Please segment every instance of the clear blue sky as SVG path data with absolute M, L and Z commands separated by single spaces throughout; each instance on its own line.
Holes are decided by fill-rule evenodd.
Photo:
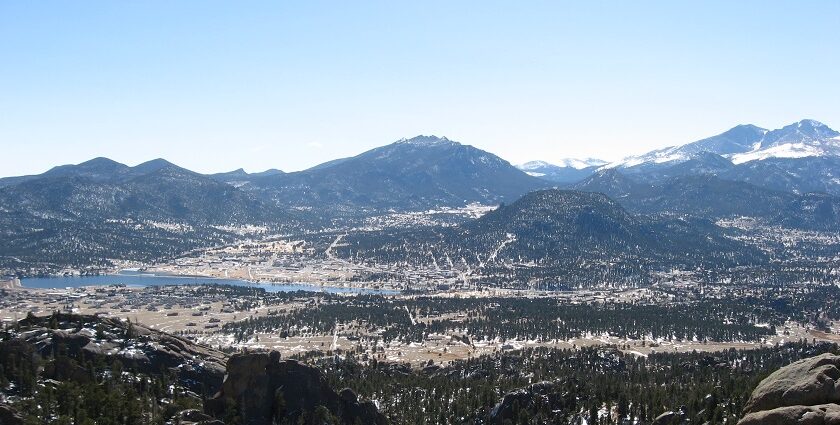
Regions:
M 293 171 L 418 134 L 434 134 L 483 148 L 515 163 L 533 159 L 591 156 L 610 159 L 713 135 L 741 122 L 773 127 L 810 117 L 840 128 L 840 1 L 558 2 L 425 1 L 421 2 L 221 2 L 203 1 L 3 1 L 0 9 L 0 176 L 39 172 L 57 164 L 76 163 L 100 155 L 131 164 L 161 156 L 196 171 L 213 172 L 243 167 L 250 172 L 273 167 Z

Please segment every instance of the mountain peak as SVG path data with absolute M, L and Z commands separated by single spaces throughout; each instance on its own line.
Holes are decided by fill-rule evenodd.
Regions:
M 118 167 L 125 165 L 106 157 L 97 157 L 76 165 L 81 166 L 95 166 L 99 167 L 103 166 Z
M 551 163 L 540 160 L 531 161 L 517 165 L 516 167 L 524 171 L 538 170 L 548 168 L 572 168 L 580 170 L 587 168 L 605 165 L 608 163 L 607 162 L 599 159 L 591 158 L 585 158 L 581 159 L 573 158 L 564 158 L 555 163 Z
M 555 164 L 561 167 L 569 167 L 577 169 L 583 169 L 596 166 L 602 166 L 607 164 L 608 162 L 600 159 L 587 157 L 589 158 L 565 158 L 560 160 Z
M 544 161 L 536 160 L 535 161 L 531 161 L 516 165 L 517 168 L 524 171 L 534 170 L 542 168 L 550 167 L 554 165 Z
M 805 119 L 798 122 L 790 124 L 779 129 L 768 132 L 763 139 L 761 143 L 761 148 L 764 149 L 790 143 L 808 143 L 832 138 L 840 135 L 838 132 L 818 121 L 810 119 Z
M 166 160 L 161 158 L 156 159 L 150 160 L 137 165 L 131 168 L 133 171 L 141 174 L 145 174 L 157 171 L 164 168 L 171 167 L 177 167 L 170 162 Z
M 275 168 L 271 168 L 264 171 L 260 172 L 253 173 L 253 175 L 260 176 L 267 176 L 280 175 L 285 173 L 281 170 Z
M 802 126 L 809 127 L 817 128 L 820 127 L 827 127 L 826 125 L 816 120 L 810 119 L 803 119 L 797 123 L 797 126 L 801 128 Z
M 428 146 L 450 144 L 457 144 L 456 142 L 452 141 L 445 137 L 439 137 L 432 135 L 427 136 L 423 135 L 419 135 L 408 139 L 404 138 L 399 140 L 397 143 L 401 144 L 405 144 L 419 146 Z
M 62 176 L 82 176 L 95 179 L 107 179 L 108 177 L 121 172 L 129 167 L 125 165 L 105 157 L 97 157 L 75 165 L 71 164 L 66 165 L 56 166 L 44 173 L 44 175 L 55 177 Z
M 765 134 L 770 130 L 751 124 L 739 124 L 723 133 L 719 136 L 740 137 L 746 137 L 753 136 L 757 134 Z
M 219 173 L 217 175 L 221 176 L 234 177 L 247 177 L 249 174 L 243 168 L 239 168 L 232 171 Z

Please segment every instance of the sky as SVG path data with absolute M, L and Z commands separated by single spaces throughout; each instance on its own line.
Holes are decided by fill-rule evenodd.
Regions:
M 54 166 L 104 156 L 130 165 L 161 157 L 198 172 L 222 172 L 242 167 L 251 172 L 272 168 L 294 171 L 420 134 L 442 136 L 492 152 L 513 163 L 574 157 L 596 157 L 610 160 L 713 135 L 744 122 L 774 129 L 807 117 L 840 129 L 840 1 L 588 1 L 504 2 L 486 1 L 358 2 L 282 1 L 3 1 L 0 9 L 0 176 L 40 173 Z

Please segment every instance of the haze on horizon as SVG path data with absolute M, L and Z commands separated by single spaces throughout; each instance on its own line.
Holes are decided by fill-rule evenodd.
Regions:
M 242 167 L 251 172 L 272 168 L 293 171 L 420 134 L 442 136 L 492 152 L 514 163 L 572 157 L 597 157 L 609 160 L 711 136 L 743 122 L 774 129 L 808 117 L 838 128 L 840 89 L 836 75 L 840 65 L 840 1 L 816 1 L 803 4 L 777 1 L 707 2 L 696 4 L 602 2 L 598 4 L 546 2 L 519 4 L 433 1 L 420 4 L 313 2 L 303 4 L 251 3 L 249 8 L 226 2 L 5 2 L 0 5 L 0 94 L 0 176 L 40 173 L 54 166 L 104 156 L 132 165 L 159 157 L 200 172 L 220 172 Z

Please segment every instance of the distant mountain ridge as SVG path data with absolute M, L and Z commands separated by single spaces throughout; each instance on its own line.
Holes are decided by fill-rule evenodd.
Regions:
M 125 260 L 151 262 L 179 255 L 188 250 L 228 242 L 237 237 L 230 229 L 246 225 L 265 225 L 277 229 L 298 227 L 301 221 L 286 210 L 275 208 L 230 185 L 182 168 L 163 160 L 155 160 L 131 167 L 101 157 L 79 164 L 54 168 L 40 175 L 6 181 L 0 190 L 0 269 L 9 268 L 25 274 L 56 273 L 69 266 L 81 270 L 111 267 L 114 260 Z
M 143 217 L 151 212 L 131 211 L 117 206 L 130 190 L 139 190 L 138 182 L 144 177 L 166 170 L 181 177 L 170 177 L 171 188 L 158 187 L 158 192 L 145 194 L 152 199 L 184 184 L 193 184 L 229 197 L 227 204 L 265 204 L 256 209 L 317 209 L 325 213 L 357 212 L 361 214 L 374 210 L 414 210 L 445 206 L 457 206 L 475 202 L 491 204 L 515 199 L 531 190 L 550 186 L 545 181 L 528 175 L 497 156 L 468 145 L 464 145 L 443 137 L 417 136 L 367 151 L 353 157 L 330 161 L 303 171 L 288 173 L 273 169 L 258 173 L 248 173 L 241 168 L 234 171 L 204 175 L 181 168 L 162 159 L 148 161 L 132 167 L 106 158 L 96 158 L 82 163 L 55 167 L 39 175 L 0 178 L 0 196 L 13 197 L 20 207 L 29 204 L 54 208 L 53 215 L 72 214 L 68 211 L 60 212 L 73 190 L 102 190 L 113 194 L 112 199 L 104 202 L 95 196 L 84 199 L 89 205 L 98 204 L 95 214 L 119 216 L 118 211 Z M 228 217 L 223 214 L 225 206 L 213 208 L 208 207 L 194 211 L 206 221 L 229 219 L 262 220 L 266 214 L 240 214 Z M 52 189 L 53 204 L 42 200 L 48 193 L 26 193 L 28 189 L 58 178 L 65 179 L 66 194 L 59 196 L 56 188 Z M 168 211 L 162 206 L 155 208 L 154 219 L 183 218 L 190 208 L 186 206 Z M 216 199 L 196 189 L 192 191 L 203 199 Z
M 826 230 L 840 230 L 840 198 L 830 195 L 815 193 L 800 195 L 789 192 L 770 189 L 739 181 L 726 180 L 712 175 L 688 175 L 678 176 L 651 184 L 636 181 L 614 169 L 602 170 L 572 187 L 577 190 L 602 193 L 614 199 L 631 212 L 642 214 L 663 214 L 691 215 L 712 220 L 745 217 L 757 218 L 766 224 L 795 228 Z
M 0 187 L 0 205 L 7 209 L 11 209 L 42 217 L 73 220 L 100 219 L 180 220 L 186 222 L 195 222 L 224 224 L 265 221 L 269 214 L 264 205 L 231 186 L 177 166 L 162 159 L 153 160 L 132 167 L 104 158 L 96 158 L 79 164 L 56 167 L 38 176 L 30 176 L 13 184 Z
M 610 163 L 592 158 L 559 160 L 554 163 L 539 160 L 520 164 L 516 168 L 528 175 L 551 183 L 528 182 L 522 175 L 500 166 L 491 171 L 493 161 L 510 164 L 494 155 L 444 137 L 422 136 L 401 139 L 394 143 L 351 157 L 331 160 L 302 171 L 287 174 L 275 169 L 250 174 L 241 169 L 207 175 L 213 179 L 239 187 L 273 202 L 304 209 L 323 206 L 387 208 L 411 208 L 466 201 L 494 202 L 553 184 L 567 185 L 579 182 L 600 170 L 615 168 L 639 181 L 653 182 L 682 175 L 709 174 L 732 180 L 749 182 L 764 187 L 801 193 L 820 190 L 840 196 L 840 133 L 817 121 L 806 119 L 775 130 L 769 130 L 750 124 L 736 126 L 720 134 L 689 143 L 663 148 Z M 40 177 L 69 175 L 84 176 L 94 179 L 128 178 L 168 164 L 165 160 L 157 159 L 132 167 L 104 158 L 96 158 L 81 164 L 58 166 L 40 175 L 0 178 L 0 188 Z M 484 185 L 468 171 L 457 176 L 459 168 L 467 169 L 474 165 L 475 158 L 494 159 L 485 163 L 487 169 L 482 172 L 487 178 L 497 174 L 499 184 Z M 369 174 L 383 192 L 378 194 L 361 175 L 358 167 L 381 164 L 380 175 Z M 393 194 L 413 192 L 420 184 L 433 182 L 437 188 L 428 193 L 417 192 L 419 199 L 411 200 Z M 454 153 L 459 145 L 463 149 L 475 149 L 472 165 L 466 155 L 462 164 L 444 157 Z M 411 149 L 437 154 L 424 154 L 426 170 L 409 156 L 418 154 Z M 405 169 L 382 154 L 404 155 Z M 337 182 L 345 177 L 349 184 L 343 189 Z M 505 174 L 509 181 L 503 182 L 499 173 Z M 473 186 L 471 193 L 465 187 L 468 183 Z M 293 191 L 301 192 L 299 197 L 294 196 Z M 449 176 L 441 170 L 447 167 Z M 336 174 L 340 169 L 345 176 Z
M 564 159 L 559 161 L 555 164 L 542 161 L 532 161 L 518 165 L 517 168 L 532 176 L 542 178 L 553 182 L 562 183 L 572 183 L 580 180 L 591 174 L 599 167 L 604 165 L 608 162 L 602 160 L 590 158 L 584 159 Z
M 816 121 L 805 121 L 770 132 L 754 126 L 739 126 L 717 136 L 649 155 L 654 160 L 633 165 L 615 166 L 590 159 L 565 161 L 559 166 L 538 161 L 522 165 L 520 170 L 492 153 L 442 137 L 425 136 L 403 139 L 353 156 L 330 161 L 303 171 L 284 173 L 278 170 L 247 174 L 243 169 L 208 175 L 192 172 L 160 158 L 131 167 L 106 158 L 55 167 L 40 175 L 0 178 L 0 235 L 5 241 L 0 250 L 0 269 L 15 261 L 81 265 L 102 264 L 104 258 L 153 260 L 197 247 L 221 243 L 235 237 L 235 229 L 256 226 L 278 232 L 335 228 L 373 215 L 463 206 L 469 203 L 534 205 L 531 193 L 558 186 L 606 194 L 631 214 L 658 216 L 649 220 L 633 217 L 636 228 L 649 232 L 662 231 L 660 241 L 671 240 L 670 245 L 682 243 L 668 235 L 694 240 L 695 233 L 712 237 L 695 243 L 721 242 L 720 249 L 728 251 L 712 221 L 752 216 L 767 225 L 822 231 L 840 229 L 840 157 L 832 154 L 839 134 Z M 756 152 L 792 145 L 821 148 L 821 155 L 802 158 L 768 158 L 736 164 L 730 159 L 739 151 Z M 464 239 L 480 258 L 490 243 L 504 243 L 501 235 L 465 225 L 458 230 L 482 237 Z M 556 198 L 592 206 L 594 195 L 565 195 Z M 564 234 L 581 236 L 582 228 L 564 227 L 560 230 L 542 229 L 562 239 Z M 502 213 L 492 213 L 481 223 L 504 230 L 504 235 L 515 229 L 489 219 Z M 510 265 L 530 256 L 537 262 L 538 253 L 521 252 L 508 259 Z M 596 245 L 591 252 L 577 252 L 584 257 L 614 248 Z M 650 245 L 645 258 L 665 258 Z M 686 159 L 661 161 L 678 153 Z M 641 239 L 630 239 L 626 242 L 636 247 Z M 621 234 L 624 225 L 610 228 Z M 459 249 L 452 238 L 452 254 Z M 548 240 L 533 246 L 550 246 Z M 595 210 L 614 208 L 605 204 Z
M 728 180 L 745 182 L 766 188 L 802 194 L 813 191 L 840 195 L 840 133 L 817 121 L 806 119 L 775 130 L 769 130 L 750 124 L 736 126 L 720 134 L 689 143 L 655 150 L 639 155 L 627 157 L 619 161 L 588 168 L 552 165 L 542 161 L 534 161 L 520 165 L 521 169 L 539 178 L 566 185 L 574 185 L 601 171 L 614 169 L 640 183 L 658 183 L 674 177 L 693 175 L 713 175 Z
M 527 175 L 496 156 L 472 147 L 434 136 L 423 136 L 396 142 L 341 161 L 334 161 L 312 169 L 288 174 L 273 170 L 261 173 L 247 173 L 243 170 L 209 175 L 195 173 L 160 159 L 150 161 L 131 167 L 106 158 L 96 158 L 79 164 L 59 166 L 39 175 L 0 179 L 0 269 L 13 269 L 25 274 L 54 273 L 68 266 L 81 270 L 112 266 L 113 259 L 152 262 L 179 255 L 187 250 L 233 241 L 245 229 L 264 229 L 282 233 L 321 228 L 343 218 L 357 219 L 379 212 L 424 210 L 437 207 L 462 206 L 471 202 L 494 203 L 513 200 L 534 189 L 548 186 L 547 182 Z
M 666 164 L 674 164 L 687 161 L 702 153 L 712 153 L 729 159 L 735 164 L 741 164 L 746 162 L 771 158 L 796 158 L 830 156 L 840 156 L 840 133 L 817 121 L 806 119 L 775 130 L 768 130 L 752 125 L 739 125 L 718 135 L 690 143 L 656 150 L 640 155 L 628 157 L 620 161 L 608 164 L 605 168 L 620 168 L 630 172 L 634 169 L 643 170 L 647 167 Z
M 473 202 L 493 204 L 504 201 L 511 201 L 532 190 L 549 186 L 547 182 L 528 175 L 497 156 L 477 148 L 452 141 L 444 137 L 418 136 L 367 151 L 353 157 L 330 161 L 303 171 L 254 179 L 243 188 L 277 204 L 306 209 L 327 209 L 353 214 L 374 210 L 412 210 L 446 206 L 458 206 Z
M 665 164 L 671 165 L 689 160 L 701 153 L 710 153 L 723 156 L 746 152 L 752 150 L 768 130 L 752 125 L 739 125 L 721 134 L 686 144 L 659 149 L 640 155 L 627 157 L 619 161 L 605 165 L 604 168 L 637 169 Z

